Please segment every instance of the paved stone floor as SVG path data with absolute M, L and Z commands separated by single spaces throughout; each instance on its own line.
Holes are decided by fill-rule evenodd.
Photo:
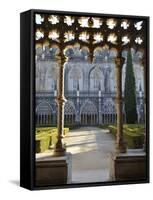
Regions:
M 115 148 L 115 144 L 114 146 L 115 141 L 114 137 L 106 130 L 94 127 L 84 127 L 77 129 L 70 131 L 70 132 L 66 138 L 64 138 L 64 142 L 66 143 L 67 148 L 67 152 L 71 152 L 72 154 L 72 182 L 75 183 L 79 183 L 84 182 L 82 183 L 93 182 L 99 182 L 108 181 L 109 179 L 109 152 L 113 152 Z

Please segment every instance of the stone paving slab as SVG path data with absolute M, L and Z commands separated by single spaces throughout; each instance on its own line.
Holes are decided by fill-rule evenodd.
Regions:
M 64 142 L 66 143 L 67 148 L 67 152 L 71 152 L 72 154 L 72 182 L 75 183 L 79 183 L 84 182 L 82 183 L 95 182 L 101 182 L 108 181 L 109 179 L 109 154 L 110 152 L 114 152 L 115 146 L 115 140 L 114 136 L 110 134 L 108 130 L 104 130 L 99 128 L 93 127 L 81 127 L 81 128 L 73 130 L 71 130 L 67 137 L 64 138 Z

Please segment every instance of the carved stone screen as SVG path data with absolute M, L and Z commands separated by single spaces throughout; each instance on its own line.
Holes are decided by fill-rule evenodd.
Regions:
M 35 41 L 35 185 L 40 187 L 49 186 L 85 184 L 102 184 L 109 183 L 141 181 L 144 182 L 148 180 L 147 170 L 148 136 L 146 125 L 147 116 L 146 99 L 146 88 L 148 68 L 148 43 L 148 17 L 143 17 L 125 16 L 72 13 L 48 12 L 40 12 L 34 13 Z

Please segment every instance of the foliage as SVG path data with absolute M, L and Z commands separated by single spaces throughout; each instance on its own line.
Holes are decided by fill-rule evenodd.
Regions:
M 129 148 L 142 148 L 143 146 L 144 140 L 145 126 L 141 124 L 142 125 L 136 124 L 124 124 L 123 127 L 123 131 L 124 137 L 126 141 Z M 104 129 L 109 129 L 112 134 L 116 137 L 117 129 L 116 125 L 105 125 L 100 127 Z
M 35 149 L 36 153 L 38 153 L 43 152 L 51 147 L 55 146 L 55 145 L 57 142 L 57 128 L 53 127 L 49 128 L 51 127 L 38 127 L 40 128 L 36 128 L 35 134 L 36 132 L 35 139 Z M 69 132 L 69 128 L 64 128 L 64 135 L 65 135 Z
M 127 60 L 126 68 L 125 87 L 124 93 L 125 103 L 125 109 L 126 119 L 126 123 L 131 124 L 133 124 L 137 122 L 137 118 L 136 101 L 136 93 L 135 78 L 133 68 L 132 57 L 131 50 L 128 51 Z

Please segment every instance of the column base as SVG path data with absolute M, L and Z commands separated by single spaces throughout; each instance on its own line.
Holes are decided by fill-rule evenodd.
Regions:
M 118 153 L 120 154 L 115 153 L 111 153 L 110 156 L 110 181 L 123 181 L 134 180 L 132 181 L 141 180 L 145 180 L 147 179 L 146 162 L 146 155 L 143 150 L 128 150 L 127 153 Z
M 64 147 L 58 149 L 57 147 L 57 149 L 55 148 L 53 152 L 53 156 L 64 156 L 66 153 L 66 148 Z
M 66 153 L 66 144 L 64 144 L 61 142 L 57 143 L 59 142 L 57 142 L 54 148 L 53 153 L 54 156 L 64 156 Z
M 67 184 L 71 183 L 72 179 L 72 158 L 71 153 L 66 153 L 65 156 L 60 156 L 56 157 L 51 155 L 43 156 L 36 158 L 36 172 L 35 185 L 38 186 L 45 186 L 63 184 Z

